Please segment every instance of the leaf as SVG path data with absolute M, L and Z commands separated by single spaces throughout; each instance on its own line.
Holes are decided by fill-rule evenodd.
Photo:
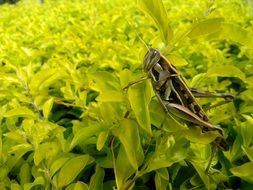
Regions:
M 105 174 L 105 173 L 104 169 L 100 167 L 97 164 L 96 169 L 96 171 L 95 172 L 91 178 L 89 186 L 89 190 L 103 190 L 103 182 Z
M 169 43 L 173 37 L 173 31 L 169 23 L 169 21 L 166 10 L 163 4 L 162 0 L 138 0 L 138 3 L 139 7 L 151 17 L 157 26 L 161 34 L 161 38 L 165 43 L 167 42 Z
M 241 136 L 242 135 L 237 135 L 239 136 L 236 136 L 235 140 L 234 140 L 232 148 L 230 154 L 231 158 L 230 156 L 230 161 L 232 162 L 240 158 L 241 156 L 241 152 L 242 154 L 241 148 L 243 144 L 243 140 Z
M 167 189 L 168 183 L 169 185 L 169 180 L 167 180 L 163 178 L 162 177 L 158 172 L 156 172 L 155 177 L 155 185 L 157 190 L 162 190 Z
M 115 167 L 115 176 L 118 190 L 119 189 L 126 189 L 124 188 L 127 184 L 127 180 L 133 173 L 134 175 L 135 170 L 129 160 L 124 147 L 121 144 L 119 151 L 116 162 Z M 122 167 L 123 166 L 125 167 Z
M 105 154 L 103 156 L 99 156 L 95 157 L 96 161 L 96 163 L 100 166 L 104 168 L 113 168 L 113 159 L 112 155 L 111 148 L 107 146 L 104 146 L 104 149 L 101 151 Z
M 156 170 L 157 174 L 159 174 L 160 177 L 166 180 L 169 180 L 169 176 L 168 169 L 166 168 L 163 168 Z
M 100 151 L 103 147 L 104 146 L 108 136 L 109 132 L 107 131 L 102 131 L 98 136 L 97 143 L 96 144 L 97 150 L 99 150 Z
M 19 177 L 22 185 L 27 184 L 25 183 L 29 183 L 32 178 L 31 171 L 31 169 L 28 163 L 26 161 L 20 168 Z
M 243 82 L 245 79 L 245 74 L 238 68 L 234 66 L 230 65 L 226 65 L 224 66 L 219 66 L 213 67 L 208 70 L 206 74 L 207 77 L 215 77 L 213 76 L 218 77 L 216 76 L 223 77 L 237 77 L 241 79 Z
M 126 69 L 123 70 L 119 72 L 120 80 L 121 87 L 123 88 L 129 84 L 131 77 L 132 74 L 130 70 Z
M 200 73 L 196 75 L 192 78 L 190 85 L 192 88 L 197 88 L 201 82 L 205 77 L 205 73 Z
M 253 92 L 253 88 L 249 88 L 247 89 L 240 94 L 239 97 L 245 100 L 251 100 L 252 102 L 253 98 L 253 95 L 252 97 Z
M 33 55 L 33 50 L 29 48 L 25 47 L 21 47 L 21 48 L 26 55 L 30 57 Z
M 89 190 L 89 188 L 87 184 L 83 182 L 79 181 L 76 183 L 71 184 L 65 189 L 68 190 Z
M 209 34 L 214 33 L 220 30 L 221 30 L 222 22 L 225 20 L 222 18 L 209 18 L 211 19 L 206 19 L 198 22 L 193 25 L 189 33 L 188 32 L 188 37 L 193 38 L 199 37 L 200 36 Z
M 112 73 L 107 72 L 103 71 L 99 71 L 95 73 L 93 73 L 88 75 L 88 80 L 93 82 L 89 85 L 90 88 L 101 93 L 109 91 L 118 91 L 120 88 L 119 82 L 116 77 L 114 77 Z
M 244 164 L 243 165 L 232 168 L 230 170 L 233 174 L 234 175 L 243 179 L 251 183 L 253 183 L 253 162 L 249 162 Z
M 11 190 L 23 190 L 23 187 L 21 185 L 17 184 L 17 182 L 12 181 L 10 186 Z
M 30 87 L 33 90 L 39 90 L 43 84 L 45 82 L 55 75 L 57 71 L 55 68 L 47 68 L 49 69 L 44 69 L 39 71 L 33 76 L 31 80 Z
M 51 98 L 47 100 L 44 104 L 42 110 L 43 108 L 43 114 L 44 118 L 48 118 L 50 112 L 52 108 L 54 102 L 54 98 L 51 97 Z
M 196 162 L 191 161 L 192 164 L 196 170 L 199 175 L 200 179 L 201 178 L 205 185 L 207 189 L 210 189 L 210 181 L 208 175 L 206 175 L 204 165 L 199 163 L 194 163 Z
M 69 160 L 64 164 L 59 173 L 58 180 L 58 186 L 62 188 L 63 187 L 67 185 L 73 181 L 77 176 L 86 166 L 87 165 L 94 161 L 93 160 L 90 156 L 86 155 L 80 155 L 82 156 L 77 156 Z
M 218 34 L 214 34 L 213 38 L 224 39 L 233 41 L 241 44 L 245 46 L 247 46 L 252 49 L 253 49 L 253 45 L 252 32 L 244 29 L 240 26 L 232 23 L 222 23 L 221 29 Z
M 9 139 L 10 139 L 15 142 L 19 143 L 23 144 L 21 143 L 26 143 L 26 139 L 27 140 L 22 134 L 20 131 L 17 130 L 13 131 L 15 130 L 12 131 L 4 134 L 4 136 Z
M 41 177 L 37 177 L 34 181 L 35 182 L 29 183 L 24 184 L 24 190 L 29 190 L 38 185 L 44 185 L 45 183 L 44 178 L 40 176 Z
M 188 62 L 183 58 L 177 55 L 173 54 L 170 54 L 166 56 L 170 63 L 175 66 L 180 66 L 178 67 L 183 66 L 184 66 L 188 64 Z
M 148 106 L 150 102 L 151 98 L 151 89 L 150 84 L 146 82 L 140 83 L 133 86 L 129 88 L 128 92 L 128 96 L 130 103 L 131 107 L 133 110 L 137 120 L 140 126 L 146 131 L 150 134 L 152 133 L 151 128 L 151 124 L 149 111 Z
M 242 136 L 243 141 L 243 145 L 246 146 L 250 146 L 252 144 L 253 140 L 253 118 L 250 116 L 246 115 L 242 115 L 246 120 L 245 122 L 241 122 L 240 126 L 241 124 L 240 132 Z
M 152 100 L 151 101 L 149 107 L 150 113 L 151 123 L 155 126 L 159 128 L 159 126 L 160 128 L 165 119 L 166 115 L 162 107 L 158 101 Z
M 122 102 L 124 99 L 124 97 L 122 93 L 118 91 L 108 90 L 110 91 L 106 90 L 108 91 L 101 92 L 99 96 L 95 99 L 99 102 Z
M 253 162 L 253 148 L 247 147 L 242 146 L 242 149 L 245 153 L 251 162 Z
M 103 102 L 101 103 L 100 103 L 99 107 L 103 120 L 109 123 L 113 123 L 114 122 L 118 119 L 120 118 L 121 119 L 123 115 L 122 107 L 119 106 L 119 103 L 115 102 Z
M 129 160 L 133 168 L 137 170 L 144 158 L 144 156 L 140 141 L 139 133 L 137 124 L 134 121 L 126 119 L 123 119 L 119 128 L 115 130 L 114 131 L 115 135 L 118 137 L 122 144 L 126 152 L 127 157 Z
M 39 165 L 41 161 L 48 158 L 51 159 L 54 155 L 58 153 L 60 148 L 58 144 L 54 142 L 44 142 L 46 143 L 42 143 L 38 145 L 35 149 L 34 154 L 34 163 L 37 167 Z M 44 153 L 46 152 L 47 154 Z
M 74 138 L 73 138 L 71 143 L 70 146 L 70 150 L 74 148 L 74 147 L 80 143 L 85 141 L 89 138 L 96 135 L 103 130 L 104 130 L 98 123 L 97 125 L 93 125 L 86 127 L 84 127 L 81 129 L 75 134 L 74 133 Z
M 11 147 L 11 150 L 8 151 L 9 154 L 12 154 L 12 156 L 8 158 L 9 164 L 9 168 L 11 168 L 15 166 L 18 161 L 20 161 L 20 160 L 24 154 L 25 155 L 28 152 L 33 150 L 33 146 L 32 145 L 27 143 L 22 143 L 24 144 L 19 144 Z
M 185 139 L 181 138 L 175 139 L 172 135 L 168 136 L 167 135 L 162 137 L 159 143 L 156 148 L 155 152 L 151 157 L 149 161 L 149 163 L 145 171 L 145 173 L 146 173 L 162 168 L 169 167 L 173 164 L 177 162 L 179 162 L 185 159 L 187 155 L 187 149 L 189 145 L 187 141 Z
M 65 75 L 64 70 L 60 70 L 53 68 L 49 68 L 41 70 L 34 75 L 33 76 L 31 80 L 31 82 L 29 86 L 30 90 L 31 90 L 32 94 L 38 94 L 39 92 L 40 91 L 46 88 L 55 82 L 55 81 L 61 79 L 59 78 L 64 78 L 66 74 Z
M 64 165 L 69 159 L 70 161 L 71 155 L 62 155 L 61 157 L 57 159 L 51 164 L 50 169 L 50 175 L 53 176 L 61 167 L 62 169 L 63 164 Z
M 208 131 L 203 133 L 200 127 L 196 126 L 192 126 L 189 128 L 182 132 L 182 136 L 183 134 L 185 138 L 186 138 L 192 142 L 204 144 L 209 144 L 214 141 L 217 137 L 221 137 L 221 136 L 218 131 Z
M 23 117 L 35 119 L 37 118 L 35 113 L 29 109 L 25 107 L 18 107 L 20 108 L 15 108 L 11 110 L 6 112 L 3 116 L 6 117 Z

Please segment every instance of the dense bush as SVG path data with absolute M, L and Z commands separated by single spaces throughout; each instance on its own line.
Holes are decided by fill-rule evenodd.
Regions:
M 249 1 L 236 0 L 204 1 L 188 0 L 164 1 L 164 5 L 160 0 L 145 0 L 139 2 L 114 0 L 88 1 L 46 1 L 43 5 L 24 0 L 13 6 L 6 4 L 0 6 L 0 125 L 0 189 L 95 189 L 170 189 L 253 189 L 253 183 L 253 72 L 253 40 L 252 36 L 253 26 L 252 6 Z M 147 50 L 146 45 L 156 47 L 175 65 L 191 87 L 220 92 L 229 92 L 237 96 L 233 102 L 211 110 L 207 112 L 213 122 L 224 128 L 226 140 L 231 148 L 226 152 L 218 151 L 208 175 L 204 173 L 211 153 L 209 144 L 214 138 L 213 132 L 203 133 L 197 127 L 184 125 L 165 113 L 155 97 L 149 81 L 143 82 L 131 87 L 126 91 L 122 90 L 128 83 L 143 76 L 142 65 L 143 55 Z M 219 101 L 212 98 L 198 100 L 205 109 Z

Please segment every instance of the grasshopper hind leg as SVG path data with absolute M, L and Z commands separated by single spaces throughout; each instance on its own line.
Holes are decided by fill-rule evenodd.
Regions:
M 211 155 L 207 166 L 205 170 L 205 173 L 208 174 L 210 168 L 214 157 L 215 157 L 217 150 L 218 145 L 213 143 L 211 145 Z
M 211 145 L 211 154 L 208 164 L 206 168 L 205 173 L 209 173 L 208 172 L 211 166 L 213 159 L 215 156 L 218 150 L 218 148 L 224 151 L 226 151 L 230 148 L 229 147 L 226 141 L 222 138 L 218 138 L 220 137 L 216 138 L 214 142 Z

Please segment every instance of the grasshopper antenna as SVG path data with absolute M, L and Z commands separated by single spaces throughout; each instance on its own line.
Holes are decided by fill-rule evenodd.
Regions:
M 122 89 L 124 90 L 126 90 L 131 86 L 137 84 L 141 82 L 149 79 L 149 78 L 148 76 L 144 76 L 139 79 L 131 82 L 126 86 Z M 130 26 L 135 29 L 134 31 L 137 36 L 142 43 L 144 44 L 148 51 L 150 51 L 150 48 L 147 44 L 140 36 L 135 27 L 125 18 L 125 19 L 129 25 Z
M 134 31 L 136 34 L 136 35 L 144 45 L 147 49 L 149 52 L 150 50 L 150 48 L 147 44 L 141 37 L 134 26 L 125 18 L 127 22 L 131 27 L 135 29 Z

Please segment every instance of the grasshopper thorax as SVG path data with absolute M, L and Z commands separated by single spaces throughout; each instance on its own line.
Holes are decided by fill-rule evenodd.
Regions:
M 144 66 L 144 70 L 145 72 L 149 72 L 159 61 L 161 57 L 161 55 L 159 51 L 158 50 L 154 48 L 150 48 L 149 50 L 144 57 L 144 61 L 143 62 Z

